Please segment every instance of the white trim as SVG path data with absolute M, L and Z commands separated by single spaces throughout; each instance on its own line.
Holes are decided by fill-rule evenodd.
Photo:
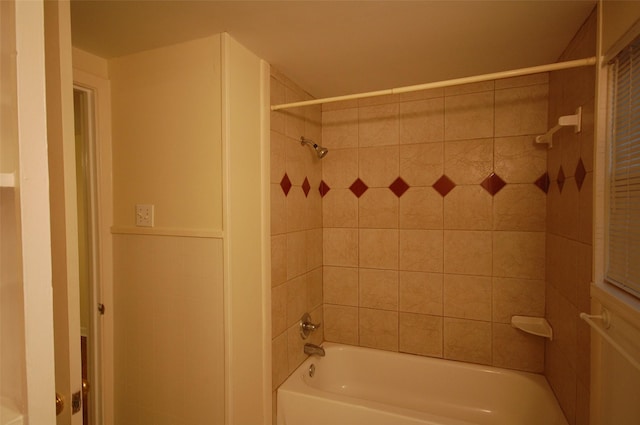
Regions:
M 19 173 L 23 281 L 24 291 L 26 380 L 26 418 L 29 424 L 55 424 L 55 409 L 53 401 L 55 390 L 52 275 L 51 260 L 51 241 L 46 113 L 44 46 L 44 6 L 42 1 L 15 1 L 15 8 L 17 89 L 18 107 Z
M 232 333 L 231 290 L 230 283 L 231 279 L 230 242 L 229 220 L 231 211 L 229 198 L 230 184 L 229 168 L 230 160 L 230 140 L 228 83 L 229 79 L 227 66 L 228 62 L 227 34 L 223 33 L 220 38 L 221 82 L 221 111 L 222 117 L 221 122 L 222 144 L 222 186 L 223 210 L 222 214 L 223 256 L 223 283 L 224 317 L 225 324 L 224 329 L 225 364 L 225 424 L 230 425 L 234 424 L 232 388 L 233 377 L 231 372 L 233 367 L 232 350 Z
M 195 229 L 185 228 L 179 228 L 157 227 L 152 228 L 128 226 L 111 226 L 111 234 L 130 234 L 139 235 L 162 236 L 175 236 L 182 237 L 205 238 L 211 238 L 220 239 L 224 237 L 224 231 L 220 230 Z
M 578 67 L 595 65 L 597 61 L 595 56 L 587 58 L 531 67 L 493 73 L 447 80 L 389 89 L 334 97 L 275 105 L 271 106 L 271 110 L 275 111 L 277 110 L 335 102 L 387 95 L 398 94 L 459 85 L 500 79 L 553 71 Z
M 268 419 L 272 417 L 272 357 L 271 324 L 272 320 L 271 307 L 271 226 L 270 169 L 271 154 L 270 137 L 270 115 L 269 111 L 270 91 L 270 65 L 262 59 L 260 63 L 261 73 L 261 107 L 260 113 L 261 135 L 261 161 L 262 165 L 261 188 L 261 222 L 262 264 L 262 301 L 263 309 L 262 326 L 263 348 L 263 376 L 264 418 Z
M 95 369 L 90 381 L 93 388 L 99 388 L 98 410 L 93 410 L 93 423 L 97 425 L 112 424 L 114 403 L 113 384 L 113 284 L 112 236 L 109 230 L 113 220 L 111 137 L 111 120 L 110 81 L 75 68 L 73 72 L 74 82 L 74 89 L 79 89 L 89 94 L 91 104 L 89 114 L 92 141 L 90 143 L 92 166 L 91 177 L 91 214 L 95 222 L 91 223 L 93 259 L 92 270 L 94 274 L 92 285 L 97 290 L 92 290 L 91 296 L 92 334 L 97 335 L 97 350 L 93 354 L 95 364 L 101 366 Z M 98 316 L 96 309 L 98 303 L 105 304 L 106 312 L 99 320 L 95 320 Z

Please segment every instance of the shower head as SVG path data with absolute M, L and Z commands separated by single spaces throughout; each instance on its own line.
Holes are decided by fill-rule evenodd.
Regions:
M 313 147 L 319 159 L 323 158 L 327 155 L 328 151 L 328 149 L 324 147 L 320 146 L 312 141 L 302 136 L 300 139 L 302 145 L 307 144 Z

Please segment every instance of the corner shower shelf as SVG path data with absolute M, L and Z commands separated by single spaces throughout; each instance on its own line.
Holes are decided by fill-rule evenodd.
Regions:
M 14 173 L 0 173 L 0 187 L 15 187 L 15 177 Z
M 511 325 L 516 328 L 528 333 L 539 336 L 543 337 L 548 338 L 552 341 L 553 332 L 551 326 L 545 318 L 524 316 L 512 316 L 511 321 Z

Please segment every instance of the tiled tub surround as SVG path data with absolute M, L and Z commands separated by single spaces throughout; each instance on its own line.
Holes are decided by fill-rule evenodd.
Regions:
M 582 107 L 582 131 L 578 135 L 571 131 L 558 132 L 555 137 L 554 148 L 548 151 L 547 162 L 551 182 L 547 199 L 546 316 L 554 330 L 554 340 L 546 343 L 545 362 L 545 373 L 570 424 L 587 425 L 589 421 L 590 347 L 590 329 L 578 316 L 581 311 L 590 312 L 589 284 L 592 280 L 592 236 L 595 68 L 589 67 L 557 72 L 550 74 L 549 105 L 549 121 L 556 121 L 559 116 L 572 114 L 578 106 Z M 570 60 L 594 55 L 596 42 L 596 17 L 594 13 L 586 22 L 559 60 Z
M 321 162 L 311 148 L 300 144 L 301 135 L 322 145 L 321 118 L 321 108 L 315 107 L 272 112 L 271 120 L 271 200 L 272 268 L 271 272 L 272 290 L 272 372 L 273 400 L 275 404 L 275 389 L 307 358 L 302 349 L 305 342 L 322 344 L 324 325 L 304 342 L 300 337 L 297 323 L 305 312 L 309 312 L 314 323 L 323 322 L 322 299 L 322 200 L 318 188 L 321 181 Z M 271 103 L 275 104 L 310 99 L 309 95 L 284 76 L 272 69 L 271 82 Z
M 534 144 L 534 136 L 547 131 L 549 74 L 536 75 L 407 94 L 324 105 L 322 113 L 322 142 L 331 152 L 322 165 L 323 259 L 324 338 L 330 341 L 538 372 L 544 370 L 544 341 L 510 327 L 511 315 L 545 315 L 545 239 L 546 195 L 549 185 L 546 161 L 547 147 Z

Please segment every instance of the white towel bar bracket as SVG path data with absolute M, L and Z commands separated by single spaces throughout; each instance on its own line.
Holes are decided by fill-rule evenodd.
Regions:
M 633 366 L 640 371 L 640 362 L 630 354 L 616 341 L 611 337 L 605 329 L 611 328 L 611 318 L 607 310 L 603 308 L 601 315 L 592 315 L 582 312 L 578 315 L 584 321 L 605 340 L 621 355 Z M 593 320 L 600 320 L 604 326 L 604 329 Z
M 543 135 L 536 136 L 535 141 L 540 144 L 548 144 L 548 148 L 553 148 L 553 134 L 559 130 L 563 127 L 569 126 L 573 126 L 575 134 L 581 132 L 582 111 L 582 107 L 577 107 L 575 115 L 568 115 L 559 117 L 557 125 L 552 128 Z

